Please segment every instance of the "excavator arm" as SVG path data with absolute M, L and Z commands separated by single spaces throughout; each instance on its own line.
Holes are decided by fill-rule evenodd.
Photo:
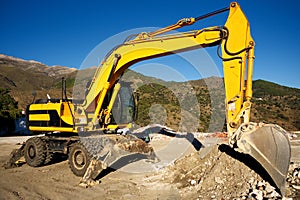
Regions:
M 254 59 L 254 41 L 251 36 L 250 31 L 250 26 L 246 17 L 240 8 L 239 9 L 237 3 L 231 3 L 231 8 L 228 19 L 225 25 L 228 39 L 222 41 L 222 53 L 223 65 L 226 102 L 226 106 L 227 128 L 230 135 L 243 123 L 249 123 L 250 117 L 250 110 L 252 94 L 252 79 Z
M 90 121 L 86 129 L 92 130 L 99 124 L 99 120 L 105 119 L 102 128 L 106 128 L 109 121 L 112 103 L 107 108 L 103 108 L 103 103 L 108 91 L 113 87 L 125 70 L 135 63 L 140 61 L 169 55 L 187 51 L 194 49 L 215 46 L 219 45 L 222 50 L 226 97 L 228 129 L 230 133 L 234 132 L 242 122 L 249 122 L 250 108 L 250 102 L 252 90 L 251 86 L 252 82 L 252 72 L 254 55 L 254 42 L 250 34 L 250 27 L 247 19 L 237 3 L 232 3 L 229 8 L 224 8 L 200 17 L 194 18 L 185 18 L 179 21 L 175 24 L 150 33 L 142 33 L 138 35 L 133 39 L 127 41 L 113 49 L 109 55 L 104 60 L 95 75 L 91 84 L 82 109 L 86 110 L 92 106 L 94 107 L 94 114 L 92 118 L 82 121 Z M 230 10 L 228 20 L 224 26 L 213 27 L 181 33 L 169 34 L 164 34 L 170 31 L 193 24 L 198 20 Z M 244 93 L 247 93 L 247 101 L 244 103 Z M 246 87 L 244 84 L 246 76 L 247 82 Z M 115 100 L 112 97 L 111 101 Z

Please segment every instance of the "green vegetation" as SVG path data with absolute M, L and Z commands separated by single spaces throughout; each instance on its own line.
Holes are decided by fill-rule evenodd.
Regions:
M 252 114 L 252 118 L 258 121 L 262 121 L 268 123 L 272 123 L 277 124 L 288 130 L 300 130 L 300 90 L 295 88 L 290 88 L 266 81 L 258 80 L 253 82 L 253 95 Z
M 200 120 L 199 124 L 188 124 L 191 126 L 196 126 L 198 131 L 206 132 L 209 131 L 219 131 L 225 121 L 224 91 L 220 88 L 223 86 L 208 89 L 203 80 L 189 82 L 195 94 L 193 94 L 187 91 L 186 83 L 174 83 L 174 88 L 177 88 L 177 93 L 175 94 L 166 87 L 159 84 L 153 84 L 153 83 L 144 85 L 137 90 L 139 94 L 138 111 L 138 116 L 137 123 L 143 126 L 151 123 L 151 117 L 149 114 L 151 106 L 157 104 L 161 105 L 167 114 L 165 125 L 177 130 L 183 117 L 187 118 L 192 121 L 192 119 L 197 118 Z M 300 90 L 298 89 L 285 87 L 270 82 L 259 80 L 253 83 L 254 98 L 252 100 L 251 121 L 256 122 L 274 123 L 288 130 L 300 130 Z M 192 96 L 196 94 L 197 102 L 192 101 Z M 157 114 L 157 118 L 161 117 L 162 121 L 164 119 L 162 114 Z M 152 109 L 156 112 L 163 112 L 155 109 Z
M 66 80 L 66 88 L 73 88 L 75 82 L 75 78 L 73 77 L 67 77 Z M 60 89 L 62 86 L 62 81 L 58 81 L 53 87 L 56 89 Z
M 139 87 L 135 94 L 138 98 L 138 111 L 136 123 L 141 126 L 149 125 L 149 123 L 160 122 L 162 123 L 163 118 L 166 118 L 166 124 L 164 125 L 177 129 L 181 119 L 180 115 L 181 109 L 178 100 L 173 92 L 164 86 L 154 83 L 150 83 Z M 150 111 L 155 112 L 153 115 L 149 114 Z M 155 105 L 160 105 L 160 108 Z M 166 111 L 166 117 L 164 115 Z
M 138 97 L 138 117 L 136 121 L 137 125 L 144 126 L 153 123 L 160 123 L 169 127 L 175 130 L 186 131 L 194 130 L 203 132 L 214 131 L 219 131 L 223 128 L 223 124 L 225 119 L 225 115 L 224 96 L 218 87 L 210 91 L 207 87 L 204 82 L 196 81 L 181 83 L 163 84 L 169 87 L 154 83 L 145 84 L 137 89 L 136 94 Z M 210 99 L 212 94 L 215 99 Z
M 11 97 L 9 93 L 10 91 L 7 89 L 0 88 L 0 132 L 5 131 L 5 132 L 10 133 L 14 131 L 15 125 L 15 119 L 17 119 L 20 115 L 21 113 L 19 109 L 18 108 L 18 102 L 17 102 Z
M 295 95 L 299 97 L 300 97 L 300 89 L 292 88 L 287 87 L 283 86 L 270 82 L 262 80 L 257 80 L 253 82 L 253 86 L 254 90 L 253 95 L 255 97 L 261 97 L 269 95 L 272 96 L 276 96 Z

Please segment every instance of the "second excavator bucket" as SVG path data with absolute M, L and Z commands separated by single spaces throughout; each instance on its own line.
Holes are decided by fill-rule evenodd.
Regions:
M 241 125 L 239 128 L 233 135 L 231 139 L 231 144 L 235 145 L 237 151 L 252 156 L 266 171 L 272 179 L 280 191 L 283 196 L 285 192 L 285 184 L 289 166 L 290 163 L 291 151 L 289 140 L 287 136 L 287 132 L 283 129 L 277 125 L 271 124 L 263 124 L 249 123 Z

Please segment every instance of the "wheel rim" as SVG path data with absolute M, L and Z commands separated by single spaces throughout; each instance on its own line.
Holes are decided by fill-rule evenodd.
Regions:
M 30 146 L 28 150 L 28 154 L 30 159 L 32 159 L 36 156 L 36 152 L 34 147 L 32 146 Z
M 84 168 L 86 164 L 86 158 L 84 154 L 81 150 L 76 150 L 73 155 L 73 162 L 75 167 L 80 170 Z

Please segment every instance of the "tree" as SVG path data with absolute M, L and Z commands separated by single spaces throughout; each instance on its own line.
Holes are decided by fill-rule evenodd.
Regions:
M 14 98 L 9 94 L 10 90 L 8 89 L 6 89 L 0 88 L 0 132 L 6 132 L 5 134 L 11 133 L 14 131 L 15 127 L 15 119 L 17 119 L 21 114 L 20 110 L 18 108 L 18 102 L 14 100 Z

